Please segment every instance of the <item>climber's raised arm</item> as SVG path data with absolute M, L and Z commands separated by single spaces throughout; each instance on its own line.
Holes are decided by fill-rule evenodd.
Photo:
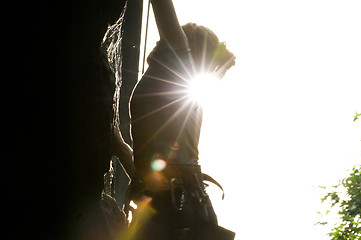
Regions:
M 161 39 L 164 39 L 167 44 L 172 48 L 176 50 L 179 49 L 188 49 L 188 43 L 187 38 L 182 28 L 179 23 L 174 7 L 172 0 L 151 0 L 152 5 L 158 29 Z

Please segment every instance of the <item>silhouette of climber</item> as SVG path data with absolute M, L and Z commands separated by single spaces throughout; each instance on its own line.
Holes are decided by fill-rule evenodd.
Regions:
M 233 239 L 233 233 L 218 226 L 216 216 L 209 198 L 205 191 L 201 169 L 198 163 L 198 145 L 202 121 L 202 106 L 188 95 L 191 82 L 198 74 L 212 73 L 221 78 L 235 62 L 235 56 L 227 50 L 225 44 L 219 41 L 216 35 L 208 28 L 192 23 L 180 26 L 171 0 L 151 0 L 159 33 L 161 38 L 147 59 L 149 68 L 137 85 L 133 93 L 130 104 L 131 110 L 134 159 L 136 167 L 136 176 L 132 183 L 133 200 L 140 205 L 147 203 L 150 210 L 141 213 L 140 210 L 134 218 L 132 227 L 137 232 L 139 239 L 223 239 Z

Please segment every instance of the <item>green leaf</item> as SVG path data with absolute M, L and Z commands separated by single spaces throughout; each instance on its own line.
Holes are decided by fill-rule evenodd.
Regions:
M 313 225 L 327 225 L 329 223 L 327 222 L 318 222 Z
M 355 110 L 355 115 L 352 117 L 354 117 L 353 121 L 356 121 L 357 120 L 360 115 L 361 117 L 361 113 L 357 113 Z

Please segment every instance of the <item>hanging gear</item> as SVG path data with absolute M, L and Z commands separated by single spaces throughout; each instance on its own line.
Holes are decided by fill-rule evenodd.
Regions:
M 153 199 L 149 204 L 149 209 L 153 209 L 154 214 L 140 232 L 141 240 L 145 239 L 150 240 L 154 239 L 161 240 L 167 240 L 171 239 L 182 240 L 234 240 L 235 233 L 218 226 L 218 221 L 209 197 L 205 190 L 205 185 L 203 181 L 211 182 L 218 186 L 223 191 L 222 187 L 218 182 L 208 175 L 202 173 L 199 165 L 168 164 L 166 168 L 162 171 L 162 176 L 168 184 L 161 184 L 162 187 L 154 187 L 154 183 L 148 183 L 143 180 L 138 180 L 132 183 L 130 194 L 141 195 L 136 192 L 139 191 Z M 143 217 L 140 214 L 139 218 Z

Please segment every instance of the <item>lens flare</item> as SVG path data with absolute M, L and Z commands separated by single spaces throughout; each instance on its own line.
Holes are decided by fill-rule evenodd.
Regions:
M 165 161 L 161 159 L 156 159 L 151 162 L 151 167 L 153 171 L 159 172 L 163 170 L 166 166 L 166 161 Z

